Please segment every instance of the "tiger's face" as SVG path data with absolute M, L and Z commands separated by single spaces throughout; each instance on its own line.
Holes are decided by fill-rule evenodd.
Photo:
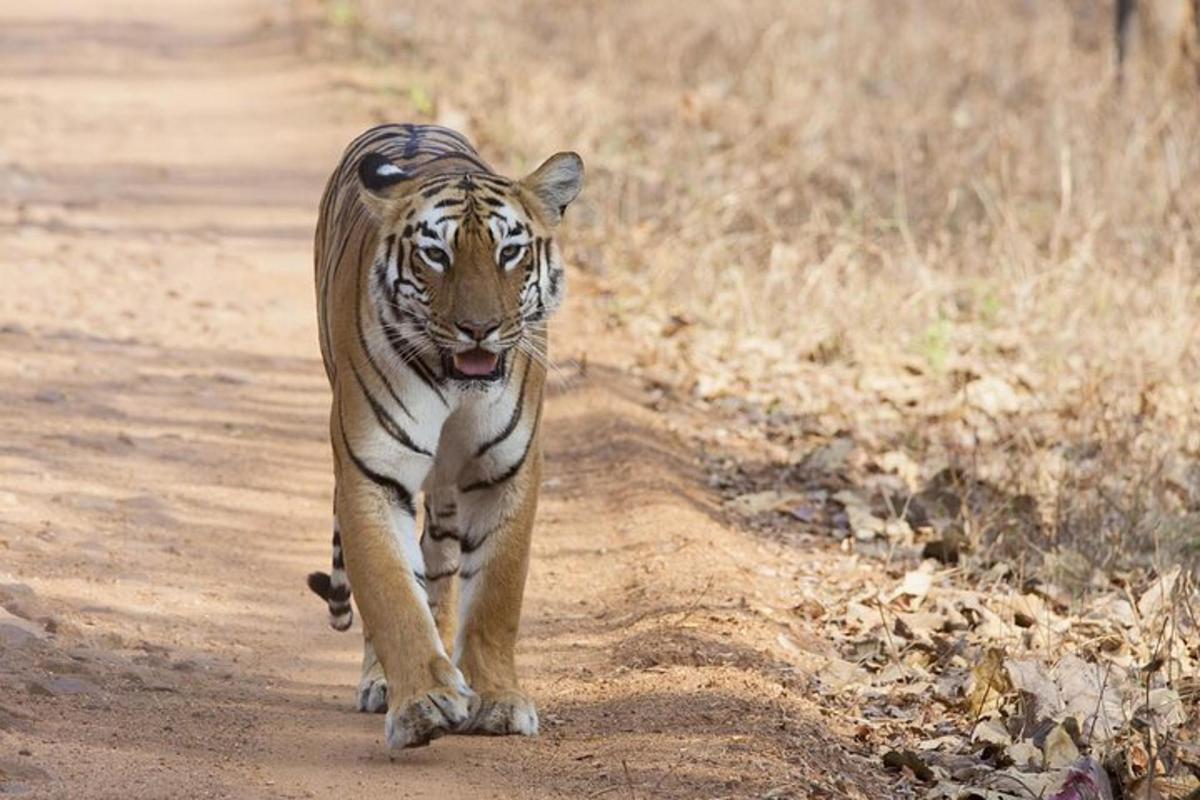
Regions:
M 563 266 L 552 235 L 567 205 L 579 194 L 583 175 L 582 160 L 574 153 L 557 153 L 525 179 L 514 181 L 488 173 L 453 174 L 414 179 L 379 153 L 365 155 L 359 167 L 362 196 L 380 224 L 380 240 L 373 267 L 372 296 L 393 342 L 402 342 L 416 353 L 435 354 L 443 360 L 446 375 L 459 381 L 486 382 L 503 377 L 509 352 L 521 348 L 540 358 L 540 335 L 548 318 L 561 304 L 564 292 Z

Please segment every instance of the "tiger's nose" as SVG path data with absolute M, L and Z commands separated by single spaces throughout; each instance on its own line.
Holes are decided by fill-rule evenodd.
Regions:
M 500 322 L 498 319 L 486 320 L 488 321 L 466 320 L 456 322 L 456 328 L 475 342 L 482 342 L 500 327 Z

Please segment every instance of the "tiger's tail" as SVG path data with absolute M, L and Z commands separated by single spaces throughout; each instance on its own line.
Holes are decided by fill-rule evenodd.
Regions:
M 341 543 L 340 531 L 335 518 L 332 543 L 332 568 L 330 573 L 316 571 L 307 575 L 307 585 L 316 594 L 326 601 L 329 612 L 329 621 L 332 628 L 339 631 L 346 631 L 351 627 L 353 620 L 353 611 L 351 603 L 351 590 L 345 569 Z

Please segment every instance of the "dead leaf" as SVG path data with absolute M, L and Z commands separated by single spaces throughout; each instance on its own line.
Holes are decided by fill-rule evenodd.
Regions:
M 1124 688 L 1119 669 L 1088 662 L 1072 654 L 1067 654 L 1055 667 L 1053 674 L 1060 689 L 1060 696 L 1065 706 L 1063 713 L 1067 716 L 1072 716 L 1078 721 L 1085 740 L 1095 745 L 1101 744 L 1111 739 L 1118 733 L 1125 721 L 1123 694 Z
M 1187 718 L 1183 703 L 1178 692 L 1168 688 L 1157 688 L 1150 691 L 1146 702 L 1138 710 L 1135 716 L 1150 723 L 1156 732 L 1163 735 L 1185 723 Z
M 1158 578 L 1151 585 L 1140 597 L 1137 604 L 1139 614 L 1144 620 L 1151 619 L 1156 616 L 1168 606 L 1181 572 L 1180 566 L 1176 565 Z
M 1031 710 L 1029 716 L 1036 718 L 1049 717 L 1058 719 L 1065 706 L 1057 684 L 1044 666 L 1039 662 L 1027 659 L 1010 659 L 1004 665 L 1012 687 L 1034 701 L 1036 707 Z
M 1004 650 L 997 648 L 989 648 L 985 653 L 983 659 L 971 670 L 971 687 L 968 694 L 967 706 L 970 713 L 977 717 L 998 708 L 1001 701 L 1013 688 L 1004 664 Z
M 930 592 L 933 582 L 933 572 L 925 563 L 917 569 L 907 572 L 900 586 L 895 589 L 889 596 L 889 603 L 902 596 L 912 597 L 918 606 Z
M 834 657 L 829 657 L 821 669 L 817 672 L 816 677 L 822 688 L 832 692 L 840 692 L 852 686 L 865 685 L 869 682 L 869 677 L 865 671 L 853 663 Z
M 1012 737 L 999 719 L 992 717 L 981 719 L 975 727 L 971 735 L 971 741 L 987 745 L 1006 747 L 1012 743 Z
M 1070 766 L 1078 760 L 1080 754 L 1070 734 L 1064 725 L 1058 724 L 1050 732 L 1043 743 L 1042 748 L 1045 769 L 1058 769 Z
M 1043 759 L 1043 753 L 1033 743 L 1026 741 L 1022 741 L 1013 744 L 1005 749 L 1005 754 L 1017 768 L 1027 768 L 1040 766 Z

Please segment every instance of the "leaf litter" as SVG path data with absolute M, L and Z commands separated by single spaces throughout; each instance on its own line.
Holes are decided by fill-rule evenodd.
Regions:
M 711 483 L 727 496 L 726 511 L 754 529 L 801 544 L 828 544 L 857 560 L 858 567 L 827 581 L 795 612 L 813 621 L 836 649 L 814 673 L 810 689 L 859 725 L 859 738 L 894 776 L 898 796 L 969 800 L 1032 798 L 1087 800 L 1200 798 L 1200 731 L 1194 710 L 1199 692 L 1200 627 L 1193 612 L 1199 599 L 1193 573 L 1179 564 L 1165 566 L 1099 560 L 1069 538 L 1053 541 L 1064 522 L 1053 517 L 1054 496 L 1031 484 L 1001 485 L 982 465 L 950 461 L 932 472 L 900 449 L 883 449 L 879 440 L 859 442 L 845 428 L 808 422 L 808 432 L 790 438 L 766 433 L 767 442 L 789 451 L 771 467 L 736 458 L 710 458 Z M 967 397 L 989 416 L 1020 412 L 1012 393 L 991 382 Z M 1093 448 L 1071 455 L 1092 470 L 1103 456 Z M 1124 523 L 1115 509 L 1102 524 Z M 728 438 L 708 451 L 732 449 Z M 1114 477 L 1106 490 L 1123 490 Z

